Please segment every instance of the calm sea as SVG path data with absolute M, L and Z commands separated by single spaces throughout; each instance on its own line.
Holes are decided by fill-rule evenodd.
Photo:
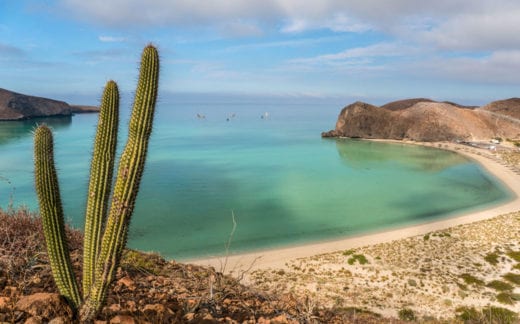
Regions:
M 169 258 L 181 259 L 223 254 L 235 218 L 236 228 L 232 238 L 231 253 L 333 239 L 361 233 L 435 220 L 471 210 L 483 208 L 512 198 L 512 194 L 477 164 L 456 154 L 431 148 L 340 139 L 321 139 L 320 132 L 334 127 L 339 107 L 322 104 L 266 104 L 162 103 L 158 106 L 147 164 L 130 231 L 129 247 L 158 252 Z M 55 153 L 66 217 L 75 227 L 82 227 L 91 148 L 98 115 L 77 115 L 73 117 L 39 120 L 51 125 L 55 132 Z M 33 184 L 32 145 L 31 131 L 35 121 L 27 122 L 0 122 L 0 206 L 7 207 L 11 198 L 16 205 L 24 204 L 33 209 L 37 208 Z M 123 118 L 120 143 L 126 138 L 126 118 Z M 127 107 L 122 115 L 128 116 Z

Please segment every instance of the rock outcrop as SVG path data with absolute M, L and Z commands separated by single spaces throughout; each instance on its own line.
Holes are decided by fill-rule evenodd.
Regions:
M 65 102 L 51 99 L 21 94 L 0 88 L 0 120 L 21 120 L 40 117 L 63 116 L 70 116 L 74 113 L 89 112 L 93 110 L 93 108 L 89 106 L 71 106 Z
M 378 107 L 362 102 L 356 102 L 344 108 L 340 113 L 334 130 L 322 133 L 322 137 L 342 137 L 380 139 L 389 139 L 423 141 L 486 140 L 497 137 L 516 139 L 520 137 L 520 121 L 513 116 L 520 115 L 520 99 L 518 105 L 513 105 L 507 101 L 503 104 L 506 108 L 495 109 L 491 112 L 487 105 L 481 109 L 447 102 L 437 102 L 427 99 L 420 98 L 397 101 Z M 491 107 L 502 107 L 502 105 L 495 104 Z M 507 110 L 508 114 L 502 112 Z

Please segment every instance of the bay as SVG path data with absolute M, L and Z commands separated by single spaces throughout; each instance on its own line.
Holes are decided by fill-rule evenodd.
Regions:
M 130 230 L 129 247 L 158 252 L 169 258 L 182 259 L 223 254 L 235 219 L 236 225 L 230 249 L 233 253 L 335 239 L 357 234 L 440 219 L 502 203 L 512 198 L 510 191 L 476 163 L 458 154 L 432 148 L 344 139 L 322 139 L 319 132 L 333 128 L 339 110 L 334 106 L 316 103 L 300 104 L 282 103 L 177 103 L 161 102 L 158 107 L 147 163 Z M 35 123 L 44 122 L 52 126 L 55 132 L 56 160 L 67 221 L 76 227 L 82 227 L 90 159 L 97 115 L 87 115 L 20 122 L 0 122 L 0 206 L 6 208 L 11 201 L 16 205 L 23 204 L 36 211 L 37 206 L 33 185 L 32 146 L 31 132 Z M 122 121 L 120 135 L 120 147 L 126 138 L 126 121 Z M 122 119 L 127 120 L 128 112 L 125 108 Z

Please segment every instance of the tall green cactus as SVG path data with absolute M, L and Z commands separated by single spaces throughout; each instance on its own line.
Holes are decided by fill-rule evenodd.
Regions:
M 97 311 L 105 301 L 108 287 L 106 277 L 112 282 L 126 242 L 130 219 L 138 192 L 140 181 L 144 168 L 149 138 L 151 131 L 159 79 L 159 58 L 156 49 L 148 45 L 143 52 L 140 73 L 131 117 L 129 125 L 128 139 L 120 160 L 116 181 L 112 198 L 112 202 L 101 245 L 101 251 L 96 263 L 95 280 L 81 313 L 82 318 L 89 318 L 91 313 Z
M 40 125 L 36 130 L 34 136 L 34 149 L 35 183 L 43 225 L 45 236 L 48 255 L 54 279 L 59 290 L 75 308 L 80 305 L 81 299 L 76 279 L 73 272 L 65 234 L 63 210 L 61 201 L 58 181 L 54 163 L 53 142 L 52 131 L 45 125 Z
M 100 248 L 102 235 L 102 228 L 106 220 L 110 193 L 113 176 L 114 163 L 116 151 L 119 111 L 119 93 L 117 85 L 114 81 L 108 81 L 103 93 L 92 158 L 85 221 L 83 272 L 83 297 L 85 298 L 91 287 L 94 280 L 95 270 L 95 265 Z
M 85 222 L 84 259 L 83 268 L 83 299 L 80 294 L 72 269 L 65 239 L 62 210 L 56 173 L 54 167 L 52 144 L 52 134 L 49 128 L 43 125 L 37 128 L 35 135 L 35 178 L 42 217 L 44 221 L 44 230 L 54 278 L 61 293 L 69 299 L 80 317 L 80 322 L 92 322 L 104 304 L 109 286 L 114 279 L 127 238 L 130 221 L 144 168 L 149 138 L 151 133 L 159 80 L 159 57 L 155 47 L 148 45 L 143 51 L 139 78 L 130 122 L 127 142 L 121 157 L 109 212 L 107 217 L 107 208 L 111 185 L 117 134 L 119 94 L 115 82 L 108 81 L 103 96 L 92 160 Z

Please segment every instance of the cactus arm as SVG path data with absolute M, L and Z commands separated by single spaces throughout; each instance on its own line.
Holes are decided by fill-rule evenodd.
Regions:
M 159 79 L 159 59 L 157 50 L 150 44 L 144 50 L 142 55 L 140 73 L 131 118 L 129 124 L 129 130 L 128 139 L 122 154 L 120 161 L 110 209 L 102 240 L 101 250 L 96 264 L 95 279 L 85 303 L 80 312 L 80 319 L 85 320 L 91 320 L 103 304 L 107 294 L 108 288 L 115 276 L 115 272 L 119 263 L 123 249 L 126 243 L 129 225 L 139 187 L 140 181 L 144 168 L 149 138 L 151 132 Z
M 78 285 L 74 274 L 72 268 L 65 232 L 63 210 L 61 201 L 57 176 L 54 163 L 53 150 L 53 138 L 51 130 L 45 125 L 40 125 L 35 131 L 34 140 L 35 185 L 39 203 L 47 249 L 54 280 L 60 292 L 72 305 L 77 310 L 81 302 Z
M 119 111 L 119 93 L 117 85 L 114 81 L 108 81 L 104 90 L 100 109 L 91 165 L 85 221 L 84 247 L 83 264 L 83 298 L 86 298 L 94 281 L 95 265 L 99 253 L 102 235 L 102 228 L 107 216 L 108 200 L 110 195 L 113 173 L 117 139 Z

